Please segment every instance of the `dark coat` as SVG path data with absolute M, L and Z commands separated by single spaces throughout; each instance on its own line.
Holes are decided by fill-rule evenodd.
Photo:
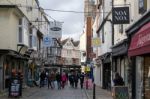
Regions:
M 117 77 L 119 78 L 116 78 L 113 80 L 114 84 L 114 86 L 123 86 L 124 84 L 123 78 L 121 77 Z

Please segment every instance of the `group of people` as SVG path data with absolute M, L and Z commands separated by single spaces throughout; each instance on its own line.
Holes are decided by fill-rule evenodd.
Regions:
M 73 88 L 77 88 L 78 87 L 78 83 L 80 79 L 80 83 L 81 89 L 83 88 L 84 78 L 84 73 L 72 72 L 71 72 L 69 76 L 70 87 L 71 85 Z
M 40 88 L 44 86 L 45 84 L 45 80 L 47 82 L 48 88 L 49 90 L 49 88 L 54 89 L 55 87 L 55 83 L 57 83 L 58 90 L 59 89 L 64 88 L 68 78 L 67 79 L 67 75 L 64 71 L 61 75 L 60 72 L 56 72 L 52 71 L 50 73 L 43 71 L 42 73 L 41 71 L 40 78 Z
M 82 90 L 83 86 L 85 77 L 86 78 L 84 73 L 80 73 L 76 71 L 73 71 L 69 73 L 61 72 L 63 73 L 51 71 L 50 73 L 43 71 L 42 73 L 41 71 L 40 78 L 40 88 L 44 86 L 45 84 L 45 79 L 47 82 L 48 88 L 54 89 L 57 82 L 57 85 L 58 89 L 63 89 L 68 82 L 68 81 L 70 82 L 70 86 L 73 88 L 78 88 L 78 84 L 80 81 L 80 86 Z M 123 78 L 118 74 L 120 73 L 116 73 L 115 76 L 114 80 L 113 78 L 114 86 L 123 86 L 124 84 Z
M 77 88 L 78 86 L 78 82 L 80 82 L 81 90 L 83 87 L 84 80 L 85 76 L 84 78 L 84 73 L 80 73 L 76 71 L 72 71 L 68 73 L 62 72 L 63 73 L 57 72 L 52 71 L 48 73 L 48 72 L 43 71 L 42 73 L 41 71 L 40 78 L 40 88 L 44 86 L 45 84 L 45 79 L 47 82 L 48 88 L 54 89 L 57 82 L 57 88 L 59 89 L 63 89 L 68 82 L 68 81 L 70 82 L 70 86 L 73 88 Z

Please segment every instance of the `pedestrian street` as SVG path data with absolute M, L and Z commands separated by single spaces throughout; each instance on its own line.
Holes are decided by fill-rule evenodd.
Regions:
M 41 90 L 36 93 L 33 94 L 33 95 L 26 97 L 22 98 L 25 99 L 87 99 L 86 95 L 84 91 L 85 90 L 82 90 L 78 88 L 79 89 L 74 89 L 66 86 L 66 88 L 59 90 L 55 89 L 51 90 L 53 89 L 48 89 L 45 87 L 46 88 L 41 88 Z
M 76 88 L 78 89 L 74 88 L 70 88 L 72 87 L 66 85 L 64 89 L 58 90 L 57 88 L 53 89 L 48 89 L 47 86 L 41 87 L 43 88 L 35 87 L 27 89 L 24 89 L 23 92 L 22 97 L 16 98 L 9 98 L 6 96 L 0 97 L 0 99 L 2 98 L 3 99 L 88 99 L 87 97 L 84 89 Z

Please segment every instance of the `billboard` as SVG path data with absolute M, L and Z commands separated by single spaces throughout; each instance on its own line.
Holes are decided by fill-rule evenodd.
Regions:
M 53 38 L 61 38 L 62 36 L 62 22 L 52 21 L 50 23 L 49 35 Z

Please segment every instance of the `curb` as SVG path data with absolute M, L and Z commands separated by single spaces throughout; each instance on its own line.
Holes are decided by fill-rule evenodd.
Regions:
M 84 91 L 88 99 L 91 99 L 89 95 L 88 94 L 88 93 L 85 88 Z

